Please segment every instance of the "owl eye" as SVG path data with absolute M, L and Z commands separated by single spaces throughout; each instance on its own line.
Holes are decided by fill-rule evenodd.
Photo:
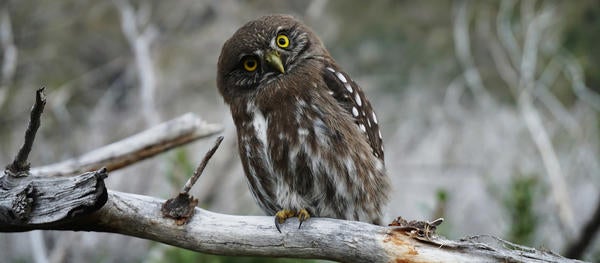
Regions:
M 258 60 L 257 62 L 256 58 L 250 57 L 243 59 L 243 66 L 246 71 L 251 72 L 255 71 L 256 70 L 258 66 Z
M 286 35 L 280 34 L 279 34 L 276 39 L 276 42 L 278 46 L 282 48 L 286 48 L 288 47 L 290 43 L 289 39 Z

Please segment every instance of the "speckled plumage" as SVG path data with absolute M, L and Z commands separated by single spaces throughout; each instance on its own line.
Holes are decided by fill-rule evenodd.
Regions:
M 278 211 L 306 209 L 312 216 L 327 217 L 378 223 L 390 188 L 385 169 L 381 135 L 377 118 L 362 90 L 335 62 L 314 32 L 301 22 L 289 16 L 274 15 L 259 18 L 244 25 L 224 44 L 219 58 L 217 83 L 220 93 L 230 108 L 238 133 L 239 151 L 250 189 L 262 209 L 269 215 L 275 215 Z M 275 53 L 283 67 L 281 71 L 265 58 Z M 289 38 L 289 46 L 282 48 L 278 42 L 280 34 Z M 245 64 L 249 59 L 259 63 L 253 70 Z

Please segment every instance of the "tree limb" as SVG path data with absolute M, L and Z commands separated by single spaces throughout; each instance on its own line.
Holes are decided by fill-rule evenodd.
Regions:
M 289 219 L 282 227 L 283 235 L 276 231 L 271 217 L 261 216 L 235 216 L 216 213 L 197 208 L 194 215 L 186 225 L 178 226 L 175 221 L 162 216 L 160 210 L 164 200 L 151 197 L 112 191 L 108 191 L 108 202 L 101 208 L 92 214 L 83 216 L 67 225 L 57 228 L 62 230 L 93 231 L 117 233 L 156 241 L 200 252 L 224 255 L 311 258 L 325 259 L 346 262 L 533 262 L 579 262 L 564 258 L 547 251 L 523 247 L 492 237 L 478 236 L 456 241 L 435 237 L 428 240 L 420 240 L 409 231 L 398 227 L 383 227 L 360 222 L 321 218 L 312 218 L 303 224 L 302 229 L 297 229 L 296 219 Z M 10 229 L 0 224 L 0 232 L 39 229 L 58 229 L 40 224 L 27 229 Z

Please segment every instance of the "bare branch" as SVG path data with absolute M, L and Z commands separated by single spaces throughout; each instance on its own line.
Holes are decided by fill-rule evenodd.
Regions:
M 48 179 L 31 176 L 23 177 L 14 177 L 5 175 L 0 177 L 0 224 L 0 232 L 26 231 L 38 229 L 45 227 L 59 229 L 76 217 L 95 211 L 104 205 L 107 197 L 106 188 L 103 181 L 108 175 L 105 168 L 100 170 L 83 174 L 75 177 L 52 178 Z
M 471 53 L 468 18 L 469 18 L 468 11 L 468 2 L 464 0 L 455 2 L 453 21 L 453 32 L 456 56 L 464 70 L 464 77 L 467 85 L 473 94 L 478 99 L 477 101 L 486 105 L 493 101 L 485 89 L 479 72 L 475 64 L 473 57 Z
M 508 52 L 511 65 L 518 65 L 521 60 L 521 51 L 516 39 L 513 33 L 511 21 L 511 18 L 513 14 L 512 10 L 513 10 L 515 4 L 515 0 L 503 0 L 501 3 L 499 12 L 496 20 L 497 30 L 499 35 L 499 39 Z
M 94 170 L 105 167 L 110 171 L 116 170 L 139 161 L 153 156 L 168 150 L 208 136 L 214 135 L 222 130 L 221 125 L 211 124 L 207 123 L 192 113 L 188 113 L 176 119 L 166 122 L 155 127 L 125 139 L 92 151 L 77 158 L 72 159 L 55 164 L 31 169 L 31 174 L 35 175 L 54 176 L 66 176 Z
M 537 61 L 539 43 L 542 32 L 549 27 L 553 20 L 555 14 L 555 10 L 553 6 L 544 7 L 540 14 L 536 15 L 527 26 L 523 55 L 520 68 L 520 76 L 519 85 L 521 92 L 517 102 L 520 113 L 533 140 L 540 154 L 548 176 L 554 199 L 558 209 L 558 213 L 565 235 L 571 236 L 575 229 L 574 219 L 566 184 L 559 161 L 551 141 L 550 137 L 543 125 L 541 117 L 539 113 L 533 105 L 531 95 L 536 85 L 535 76 Z
M 177 196 L 166 201 L 162 206 L 161 211 L 165 217 L 167 217 L 175 219 L 177 224 L 180 225 L 186 224 L 193 215 L 195 211 L 194 208 L 199 201 L 189 194 L 190 190 L 202 173 L 208 162 L 214 154 L 223 140 L 223 136 L 219 136 L 216 141 L 213 147 L 207 152 L 199 166 L 195 170 L 193 175 L 189 179 L 184 186 L 182 190 Z
M 15 45 L 14 42 L 12 30 L 12 25 L 10 15 L 6 8 L 2 8 L 0 11 L 0 45 L 2 49 L 3 59 L 1 68 L 0 83 L 0 107 L 2 106 L 6 98 L 8 88 L 12 84 L 15 74 L 17 66 L 18 50 Z
M 137 13 L 131 4 L 126 0 L 114 0 L 121 17 L 121 28 L 134 54 L 138 77 L 140 84 L 140 95 L 142 102 L 142 111 L 148 123 L 153 124 L 157 123 L 159 119 L 159 113 L 156 111 L 154 94 L 156 89 L 156 73 L 151 54 L 151 45 L 156 36 L 157 32 L 151 25 L 147 25 L 145 29 L 140 30 L 139 26 L 138 19 L 143 19 L 148 17 L 148 13 L 142 11 L 147 11 L 149 7 L 146 2 L 141 2 L 143 8 Z
M 188 193 L 197 180 L 199 178 L 211 157 L 212 157 L 220 145 L 223 140 L 224 136 L 219 136 L 215 142 L 214 146 L 209 150 L 199 165 L 194 172 L 193 176 L 187 181 L 182 190 L 182 193 Z
M 30 120 L 27 129 L 25 133 L 25 137 L 23 145 L 18 152 L 14 160 L 11 164 L 7 166 L 6 171 L 12 176 L 27 176 L 29 171 L 30 165 L 28 162 L 28 157 L 31 151 L 36 134 L 38 129 L 40 125 L 40 120 L 46 101 L 44 92 L 44 88 L 41 88 L 36 91 L 36 98 L 30 114 Z
M 176 225 L 172 220 L 162 217 L 160 210 L 163 200 L 145 196 L 109 191 L 107 203 L 92 215 L 84 216 L 65 227 L 59 228 L 65 230 L 79 230 L 117 233 L 156 241 L 200 252 L 223 255 L 285 257 L 326 259 L 344 262 L 437 262 L 441 260 L 448 262 L 579 262 L 561 257 L 548 251 L 538 250 L 517 245 L 492 237 L 478 236 L 457 241 L 453 241 L 438 237 L 433 237 L 429 240 L 420 240 L 411 233 L 400 227 L 385 227 L 354 221 L 348 221 L 324 218 L 312 218 L 303 224 L 302 230 L 294 227 L 299 223 L 292 218 L 282 226 L 283 235 L 276 230 L 271 217 L 261 216 L 236 216 L 215 213 L 197 208 L 194 215 L 185 227 Z M 52 227 L 37 226 L 41 229 L 53 229 Z M 0 226 L 0 231 L 7 230 Z
M 589 89 L 586 85 L 584 79 L 583 71 L 580 64 L 569 54 L 565 51 L 562 55 L 562 60 L 565 65 L 563 70 L 571 81 L 573 90 L 576 95 L 579 99 L 587 104 L 591 107 L 596 111 L 600 111 L 600 95 L 597 93 Z

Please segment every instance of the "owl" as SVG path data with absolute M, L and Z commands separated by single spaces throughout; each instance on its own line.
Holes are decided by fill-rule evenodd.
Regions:
M 229 106 L 236 129 L 240 156 L 250 190 L 259 205 L 266 214 L 274 216 L 276 229 L 281 233 L 280 226 L 287 218 L 298 217 L 300 225 L 311 217 L 325 217 L 374 223 L 379 224 L 390 187 L 384 164 L 384 154 L 377 116 L 362 90 L 337 64 L 316 34 L 299 20 L 287 15 L 269 15 L 250 21 L 237 30 L 224 44 L 218 60 L 217 86 L 225 102 Z

